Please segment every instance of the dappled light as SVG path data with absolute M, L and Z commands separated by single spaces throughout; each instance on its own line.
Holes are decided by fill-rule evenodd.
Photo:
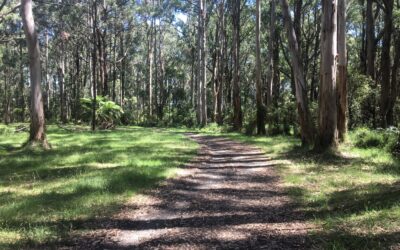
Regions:
M 9 148 L 10 142 L 21 143 L 24 139 L 24 135 L 18 134 L 12 135 L 9 142 L 0 142 L 1 146 L 6 148 L 7 156 L 0 159 L 1 196 L 0 219 L 1 223 L 0 234 L 10 231 L 15 233 L 22 243 L 27 242 L 35 245 L 51 239 L 58 240 L 60 235 L 68 233 L 74 225 L 73 220 L 108 214 L 123 200 L 144 188 L 152 185 L 172 175 L 178 166 L 189 159 L 195 152 L 194 144 L 184 140 L 182 135 L 167 133 L 159 134 L 150 129 L 132 128 L 120 129 L 116 131 L 93 134 L 89 132 L 72 133 L 55 127 L 50 127 L 48 131 L 53 147 L 51 151 L 28 151 L 23 148 Z
M 0 249 L 89 249 L 211 249 L 265 249 L 400 250 L 400 0 L 183 0 L 56 0 L 0 0 Z

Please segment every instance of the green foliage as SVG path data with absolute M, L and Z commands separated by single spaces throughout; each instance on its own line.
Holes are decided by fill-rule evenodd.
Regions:
M 354 145 L 360 148 L 369 148 L 373 147 L 387 150 L 387 151 L 391 151 L 394 147 L 397 141 L 397 136 L 400 132 L 395 128 L 390 128 L 385 130 L 381 129 L 377 130 L 373 130 L 366 128 L 359 128 L 354 131 L 354 135 L 353 140 Z
M 370 78 L 353 70 L 349 72 L 348 84 L 349 86 L 348 97 L 349 95 L 349 127 L 353 128 L 361 126 L 372 126 L 374 117 L 374 112 L 377 113 L 380 111 L 375 107 L 378 107 L 379 87 L 377 87 L 374 81 Z
M 124 111 L 121 117 L 121 121 L 123 125 L 134 125 L 136 120 L 137 120 L 137 117 L 135 117 L 135 113 L 137 109 L 137 98 L 135 97 L 131 97 L 133 98 L 126 99 L 123 105 L 123 109 Z
M 395 142 L 392 148 L 392 152 L 395 156 L 400 158 L 400 133 L 398 137 L 396 144 Z
M 283 91 L 279 101 L 275 106 L 268 107 L 267 120 L 269 125 L 268 130 L 268 134 L 273 135 L 279 135 L 284 134 L 288 135 L 291 133 L 292 129 L 295 130 L 297 126 L 297 109 L 294 97 L 291 94 L 289 90 Z
M 105 129 L 114 128 L 116 125 L 121 123 L 121 118 L 124 113 L 123 109 L 120 106 L 113 102 L 108 100 L 104 97 L 98 96 L 96 99 L 96 123 L 100 128 Z M 80 102 L 82 109 L 82 119 L 89 122 L 91 118 L 93 105 L 93 99 L 87 98 L 81 98 Z
M 216 134 L 220 133 L 227 130 L 224 130 L 224 127 L 219 126 L 217 123 L 209 123 L 208 125 L 204 127 L 199 130 L 200 131 L 204 133 L 211 134 Z

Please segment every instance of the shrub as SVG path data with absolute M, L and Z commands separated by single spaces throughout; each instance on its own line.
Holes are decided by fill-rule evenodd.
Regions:
M 107 100 L 105 97 L 99 96 L 96 99 L 96 125 L 103 129 L 110 129 L 115 127 L 116 125 L 121 123 L 121 118 L 124 113 L 122 108 L 114 102 Z M 80 102 L 82 109 L 82 120 L 89 122 L 91 120 L 93 100 L 89 98 L 81 98 Z
M 394 144 L 391 151 L 392 151 L 392 152 L 395 156 L 400 157 L 400 137 L 399 135 L 397 142 L 395 143 Z
M 0 125 L 0 135 L 9 135 L 14 133 L 14 129 L 12 127 L 3 125 Z
M 354 142 L 354 146 L 361 148 L 366 148 L 370 147 L 381 148 L 390 151 L 394 146 L 397 142 L 397 136 L 399 132 L 396 128 L 392 128 L 384 129 L 373 130 L 366 128 L 360 128 L 355 131 Z

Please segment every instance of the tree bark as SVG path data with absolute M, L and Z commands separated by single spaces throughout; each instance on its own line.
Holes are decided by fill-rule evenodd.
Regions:
M 265 125 L 265 113 L 266 109 L 264 105 L 262 96 L 263 96 L 262 86 L 261 69 L 261 60 L 260 37 L 261 15 L 261 7 L 260 0 L 256 0 L 256 40 L 256 91 L 257 113 L 257 134 L 261 135 L 265 135 L 266 134 Z
M 338 0 L 338 11 L 337 15 L 338 29 L 338 33 L 337 37 L 338 41 L 338 76 L 337 87 L 338 109 L 338 116 L 337 120 L 338 136 L 339 139 L 342 143 L 344 141 L 347 130 L 347 112 L 348 108 L 347 89 L 347 60 L 346 37 L 346 0 Z
M 206 89 L 207 85 L 206 80 L 206 50 L 205 52 L 206 44 L 206 32 L 205 28 L 206 14 L 206 0 L 199 0 L 199 8 L 198 43 L 198 74 L 197 78 L 198 86 L 197 85 L 198 91 L 197 116 L 199 125 L 203 127 L 207 125 L 207 116 Z
M 371 77 L 373 79 L 375 79 L 375 59 L 376 55 L 375 34 L 375 24 L 373 10 L 373 0 L 367 0 L 366 19 L 366 36 L 367 42 L 366 40 L 367 52 L 367 75 Z
M 58 71 L 58 76 L 60 92 L 60 119 L 62 123 L 66 123 L 67 122 L 66 103 L 65 84 L 65 56 L 64 45 L 64 41 L 62 41 L 61 46 L 60 65 Z
M 394 42 L 395 52 L 393 65 L 391 75 L 392 76 L 391 83 L 390 100 L 389 111 L 387 117 L 388 123 L 389 125 L 393 125 L 395 124 L 394 117 L 394 108 L 398 95 L 398 80 L 397 76 L 400 65 L 400 35 L 398 30 L 395 35 Z
M 28 48 L 31 89 L 31 100 L 30 115 L 31 119 L 30 128 L 29 143 L 34 143 L 38 142 L 42 147 L 48 148 L 49 146 L 46 139 L 45 130 L 45 121 L 41 88 L 41 74 L 40 53 L 38 37 L 35 26 L 34 18 L 32 10 L 32 0 L 21 0 L 21 15 Z
M 292 66 L 294 71 L 296 92 L 296 99 L 299 118 L 299 122 L 301 130 L 302 145 L 310 145 L 314 142 L 313 131 L 313 126 L 312 126 L 310 113 L 308 105 L 307 92 L 307 85 L 305 80 L 301 57 L 296 35 L 294 29 L 292 21 L 290 15 L 289 8 L 287 0 L 281 0 L 282 10 L 283 15 L 285 20 L 285 24 L 287 32 L 289 44 L 292 60 Z
M 240 22 L 241 4 L 241 0 L 233 0 L 232 12 L 233 32 L 233 36 L 232 40 L 233 44 L 233 49 L 232 53 L 233 61 L 233 112 L 234 110 L 233 119 L 233 129 L 236 131 L 240 131 L 242 127 L 242 111 L 241 106 L 240 83 Z
M 336 93 L 337 95 L 336 77 L 337 69 L 336 65 L 337 47 L 337 0 L 323 1 L 322 8 L 321 51 L 320 84 L 319 107 L 319 126 L 318 141 L 315 146 L 317 150 L 335 149 L 338 143 L 337 120 L 337 100 Z
M 381 60 L 381 84 L 380 103 L 381 121 L 381 125 L 384 129 L 389 125 L 394 125 L 388 123 L 388 116 L 390 108 L 391 76 L 391 56 L 390 52 L 391 48 L 391 40 L 393 25 L 393 0 L 384 0 L 383 2 L 385 6 L 384 11 L 384 32 L 382 45 Z
M 97 99 L 96 101 L 97 95 L 97 75 L 96 71 L 97 57 L 97 45 L 96 47 L 97 41 L 97 35 L 96 37 L 97 31 L 97 0 L 94 0 L 92 7 L 92 47 L 93 45 L 92 52 L 92 104 L 92 131 L 95 131 L 96 127 L 96 117 Z
M 18 88 L 19 94 L 18 103 L 18 107 L 21 108 L 20 121 L 20 122 L 24 122 L 25 120 L 25 100 L 24 95 L 25 83 L 23 65 L 23 51 L 22 44 L 21 42 L 19 46 L 20 60 L 20 76 Z
M 148 74 L 148 95 L 149 99 L 148 104 L 148 113 L 149 119 L 152 115 L 153 93 L 153 62 L 154 60 L 153 55 L 154 57 L 153 48 L 153 37 L 154 31 L 153 33 L 154 27 L 154 20 L 152 17 L 151 23 L 149 28 L 148 26 L 147 37 L 148 41 L 147 48 L 147 54 Z

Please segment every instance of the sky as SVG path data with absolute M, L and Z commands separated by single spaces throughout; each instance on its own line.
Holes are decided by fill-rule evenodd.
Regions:
M 181 21 L 185 23 L 187 22 L 188 16 L 184 13 L 179 12 L 177 13 L 176 14 L 176 19 Z

